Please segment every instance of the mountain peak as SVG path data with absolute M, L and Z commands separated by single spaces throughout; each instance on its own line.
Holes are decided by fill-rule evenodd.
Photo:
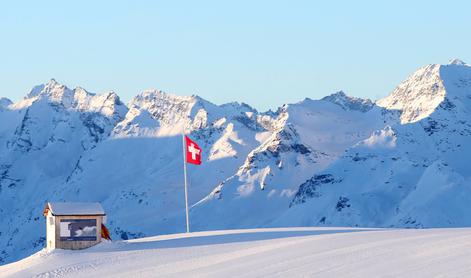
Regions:
M 2 97 L 0 99 L 0 108 L 5 108 L 14 103 L 10 100 L 10 99 Z
M 469 66 L 468 64 L 463 61 L 459 59 L 458 59 L 454 58 L 456 59 L 451 59 L 448 64 L 451 65 L 467 66 Z
M 48 82 L 33 87 L 29 93 L 27 94 L 26 98 L 31 98 L 39 96 L 41 94 L 49 94 L 50 92 L 60 90 L 67 89 L 65 86 L 59 83 L 53 78 L 51 78 Z
M 67 109 L 75 109 L 84 112 L 98 112 L 107 117 L 112 117 L 117 120 L 123 118 L 128 109 L 125 104 L 122 103 L 118 95 L 113 91 L 106 92 L 98 95 L 89 92 L 85 89 L 79 86 L 74 89 L 71 89 L 64 85 L 59 83 L 55 79 L 51 79 L 46 83 L 35 86 L 23 100 L 14 104 L 15 109 L 19 109 L 31 106 L 31 105 L 40 99 L 40 103 L 51 103 L 58 104 Z
M 51 86 L 60 85 L 54 78 L 52 78 L 45 84 Z
M 458 59 L 450 60 L 449 65 L 430 64 L 422 67 L 409 76 L 409 77 L 398 85 L 391 94 L 384 98 L 377 101 L 377 105 L 392 110 L 401 110 L 401 124 L 416 122 L 428 117 L 437 110 L 442 103 L 452 98 L 455 99 L 460 98 L 462 88 L 468 88 L 471 77 L 471 73 L 467 64 Z M 446 98 L 451 93 L 453 97 Z
M 337 97 L 344 98 L 348 97 L 343 90 L 339 90 L 341 91 L 338 91 L 330 95 L 332 97 Z
M 148 89 L 141 92 L 143 93 L 138 94 L 135 98 L 141 100 L 154 100 L 163 99 L 179 101 L 185 100 L 187 101 L 195 97 L 191 96 L 178 96 L 174 94 L 168 93 L 164 91 L 156 89 Z
M 320 100 L 325 101 L 327 101 L 338 105 L 344 109 L 345 110 L 352 110 L 364 112 L 368 111 L 373 107 L 374 103 L 369 99 L 365 99 L 354 97 L 347 96 L 341 89 L 340 91 L 325 97 Z
M 440 69 L 442 66 L 434 64 L 435 65 L 426 65 L 417 70 L 395 88 L 391 94 L 384 98 L 377 101 L 377 105 L 392 110 L 401 110 L 401 123 L 412 123 L 424 119 L 434 112 L 436 108 L 445 98 L 445 90 L 440 75 Z

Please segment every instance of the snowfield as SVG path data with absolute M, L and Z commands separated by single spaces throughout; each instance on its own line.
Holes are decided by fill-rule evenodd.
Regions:
M 471 277 L 471 228 L 413 229 L 381 229 L 333 228 L 286 228 L 212 231 L 169 235 L 106 243 L 81 251 L 55 250 L 51 252 L 43 250 L 23 260 L 0 267 L 0 277 L 53 277 L 57 276 L 78 277 L 256 277 L 264 276 L 279 277 Z

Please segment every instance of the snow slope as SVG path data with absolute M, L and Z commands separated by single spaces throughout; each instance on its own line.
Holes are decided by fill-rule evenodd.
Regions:
M 322 228 L 285 228 L 278 229 L 234 230 L 192 233 L 153 237 L 110 243 L 103 243 L 87 250 L 75 251 L 55 250 L 51 252 L 43 250 L 21 261 L 0 267 L 0 277 L 138 277 L 310 277 L 467 277 L 471 275 L 469 264 L 471 257 L 471 229 L 384 229 Z

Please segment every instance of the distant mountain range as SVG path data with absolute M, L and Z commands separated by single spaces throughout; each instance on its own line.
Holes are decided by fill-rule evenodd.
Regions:
M 102 203 L 108 215 L 108 226 L 114 239 L 125 239 L 164 233 L 184 232 L 184 210 L 181 133 L 188 133 L 203 149 L 203 164 L 199 166 L 188 165 L 191 230 L 291 226 L 432 227 L 471 226 L 471 172 L 470 168 L 471 142 L 471 67 L 457 59 L 447 65 L 428 65 L 421 68 L 400 84 L 389 96 L 376 102 L 348 96 L 341 91 L 319 100 L 306 99 L 298 103 L 281 106 L 276 112 L 259 112 L 248 105 L 235 102 L 217 106 L 197 96 L 181 97 L 154 90 L 144 91 L 125 105 L 113 91 L 96 96 L 82 88 L 71 89 L 53 80 L 33 88 L 23 100 L 13 103 L 3 97 L 0 102 L 0 264 L 17 260 L 42 248 L 45 240 L 45 226 L 41 211 L 46 201 L 97 201 Z

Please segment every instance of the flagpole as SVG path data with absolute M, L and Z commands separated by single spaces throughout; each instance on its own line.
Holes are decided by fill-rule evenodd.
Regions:
M 185 200 L 186 220 L 186 231 L 188 234 L 190 230 L 189 223 L 189 219 L 188 200 L 187 179 L 186 154 L 186 150 L 185 145 L 186 145 L 185 141 L 185 137 L 184 133 L 182 133 L 183 153 L 184 174 L 184 182 Z

